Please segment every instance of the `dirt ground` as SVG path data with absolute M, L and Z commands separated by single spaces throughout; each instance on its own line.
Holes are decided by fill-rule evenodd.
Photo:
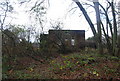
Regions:
M 112 78 L 115 79 L 119 79 L 120 81 L 120 59 L 115 57 L 112 57 L 113 59 L 107 57 L 101 57 L 97 56 L 97 57 L 90 55 L 86 57 L 83 55 L 78 54 L 78 56 L 76 56 L 72 54 L 68 55 L 60 55 L 55 58 L 49 58 L 43 59 L 39 57 L 35 57 L 40 59 L 37 61 L 30 57 L 25 57 L 17 58 L 15 62 L 15 63 L 11 64 L 14 66 L 6 72 L 6 78 L 13 79 L 84 79 L 82 78 L 91 79 L 99 79 L 104 78 L 108 79 Z M 86 58 L 93 59 L 91 60 L 86 60 Z M 66 63 L 66 64 L 64 63 L 65 61 Z M 84 56 L 84 60 L 83 58 Z M 81 59 L 83 60 L 80 60 Z

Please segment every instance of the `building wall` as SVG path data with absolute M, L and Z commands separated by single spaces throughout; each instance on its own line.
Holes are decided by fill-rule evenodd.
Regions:
M 64 45 L 68 48 L 73 49 L 71 50 L 80 49 L 84 48 L 85 38 L 85 31 L 83 30 L 49 30 L 49 37 L 50 41 L 56 43 L 58 45 L 62 45 L 64 42 Z

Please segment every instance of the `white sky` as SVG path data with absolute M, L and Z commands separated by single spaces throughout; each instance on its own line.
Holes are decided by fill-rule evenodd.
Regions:
M 50 0 L 50 7 L 48 8 L 46 16 L 47 16 L 47 23 L 44 28 L 45 28 L 44 31 L 47 31 L 49 27 L 49 21 L 54 20 L 54 21 L 57 20 L 55 21 L 59 20 L 63 22 L 64 23 L 64 27 L 63 29 L 79 30 L 83 30 L 87 31 L 85 33 L 85 37 L 87 38 L 93 36 L 92 32 L 88 24 L 83 15 L 81 16 L 80 17 L 81 12 L 78 7 L 78 9 L 77 9 L 75 13 L 72 14 L 72 13 L 74 10 L 68 13 L 68 11 L 72 8 L 77 6 L 74 2 L 71 6 L 72 0 Z M 17 13 L 13 15 L 15 16 L 14 17 L 18 18 L 17 19 L 13 19 L 12 22 L 12 23 L 19 24 L 23 25 L 30 26 L 31 22 L 29 19 L 29 17 L 27 13 L 25 11 L 31 8 L 28 8 L 32 6 L 35 4 L 28 5 L 26 6 L 25 4 L 21 6 L 20 6 L 17 4 L 16 5 L 15 3 L 14 8 Z M 91 19 L 92 19 L 92 20 L 94 24 L 96 20 L 95 19 L 95 14 L 94 12 L 92 13 L 87 13 L 89 14 Z M 90 12 L 94 10 L 93 8 L 89 8 L 88 10 L 87 8 L 88 12 Z M 21 0 L 16 1 L 17 0 L 12 0 L 16 2 L 16 3 L 19 1 Z M 34 1 L 33 3 L 37 0 L 32 0 Z M 105 0 L 101 0 L 102 2 Z M 84 7 L 86 8 L 85 5 Z M 67 13 L 67 17 L 66 15 Z M 47 6 L 47 3 L 46 4 Z

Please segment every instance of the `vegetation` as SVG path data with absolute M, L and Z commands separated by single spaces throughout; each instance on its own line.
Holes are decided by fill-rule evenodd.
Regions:
M 119 70 L 120 64 L 120 35 L 118 35 L 118 30 L 116 14 L 117 14 L 117 10 L 115 2 L 112 0 L 113 1 L 106 0 L 106 6 L 98 2 L 91 2 L 85 3 L 85 5 L 89 5 L 91 8 L 91 6 L 95 9 L 97 29 L 95 26 L 89 15 L 80 0 L 73 0 L 73 1 L 78 7 L 84 16 L 90 27 L 93 33 L 94 37 L 89 38 L 87 41 L 94 41 L 88 44 L 85 44 L 86 47 L 83 51 L 82 48 L 79 52 L 73 51 L 71 51 L 72 48 L 68 46 L 68 48 L 64 42 L 65 41 L 62 36 L 62 33 L 59 33 L 55 34 L 59 40 L 61 44 L 60 46 L 57 42 L 52 43 L 48 41 L 49 39 L 45 33 L 44 31 L 44 27 L 47 21 L 46 15 L 47 9 L 45 6 L 45 0 L 36 0 L 35 5 L 29 10 L 30 16 L 34 18 L 33 21 L 35 22 L 34 25 L 32 23 L 28 23 L 31 27 L 20 25 L 12 24 L 6 19 L 13 18 L 8 14 L 11 13 L 15 10 L 14 9 L 13 5 L 10 0 L 2 0 L 0 3 L 0 23 L 1 27 L 0 29 L 2 33 L 2 66 L 3 70 L 2 73 L 2 78 L 5 79 L 99 79 L 103 78 L 108 79 L 116 79 L 120 80 L 120 68 Z M 63 25 L 63 23 L 55 21 L 55 23 L 50 23 L 52 28 L 56 30 L 61 30 Z M 23 5 L 23 3 L 28 3 L 32 0 L 25 0 L 19 4 Z M 40 32 L 36 32 L 36 28 L 34 27 L 38 26 L 38 24 L 40 28 Z M 35 38 L 34 42 L 32 42 L 34 37 Z M 107 23 L 103 23 L 104 20 Z
M 5 65 L 7 63 L 7 59 L 5 60 L 6 57 L 5 57 L 3 62 L 4 64 L 3 75 L 3 79 L 7 78 L 8 79 L 84 79 L 98 79 L 102 78 L 111 79 L 111 78 L 115 79 L 119 79 L 120 73 L 119 67 L 120 65 L 120 58 L 118 57 L 112 56 L 107 54 L 105 55 L 98 54 L 97 52 L 93 51 L 90 53 L 84 51 L 80 53 L 76 53 L 66 54 L 68 55 L 61 54 L 56 57 L 52 57 L 52 56 L 48 58 L 38 58 L 44 61 L 42 62 L 44 63 L 39 62 L 35 60 L 30 57 L 19 57 L 14 59 L 14 65 L 12 61 L 12 67 L 11 64 Z M 27 62 L 22 62 L 25 60 Z M 16 65 L 17 63 L 18 65 Z M 19 64 L 18 63 L 19 61 Z

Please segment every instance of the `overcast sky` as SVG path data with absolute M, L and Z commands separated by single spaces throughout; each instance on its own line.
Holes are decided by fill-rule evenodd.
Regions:
M 49 27 L 49 23 L 51 20 L 55 21 L 59 21 L 63 22 L 64 26 L 63 30 L 64 29 L 77 30 L 83 30 L 87 31 L 85 33 L 85 38 L 87 39 L 89 37 L 93 36 L 92 32 L 87 22 L 79 9 L 79 8 L 74 12 L 75 9 L 69 12 L 68 12 L 71 8 L 76 7 L 78 6 L 75 3 L 71 4 L 73 1 L 71 0 L 50 0 L 50 6 L 48 8 L 46 16 L 47 18 L 47 22 L 44 28 L 44 31 L 48 31 Z M 34 4 L 36 0 L 32 0 L 32 2 L 28 4 L 18 5 L 17 3 L 21 1 L 22 0 L 12 0 L 10 1 L 15 1 L 16 4 L 14 4 L 14 8 L 16 12 L 16 14 L 14 14 L 14 17 L 16 17 L 16 19 L 12 19 L 12 23 L 19 24 L 23 25 L 30 26 L 31 22 L 29 18 L 29 17 L 28 13 L 24 12 L 30 9 Z M 89 15 L 95 25 L 96 20 L 95 17 L 95 13 L 91 11 L 94 11 L 94 9 L 90 7 L 90 8 L 87 9 L 86 5 L 85 7 L 84 5 L 85 10 L 86 8 Z M 104 0 L 101 0 L 101 2 L 104 2 Z M 46 6 L 48 6 L 48 3 L 46 3 Z M 40 29 L 39 25 L 38 28 L 39 29 Z M 84 0 L 80 0 L 82 1 Z

